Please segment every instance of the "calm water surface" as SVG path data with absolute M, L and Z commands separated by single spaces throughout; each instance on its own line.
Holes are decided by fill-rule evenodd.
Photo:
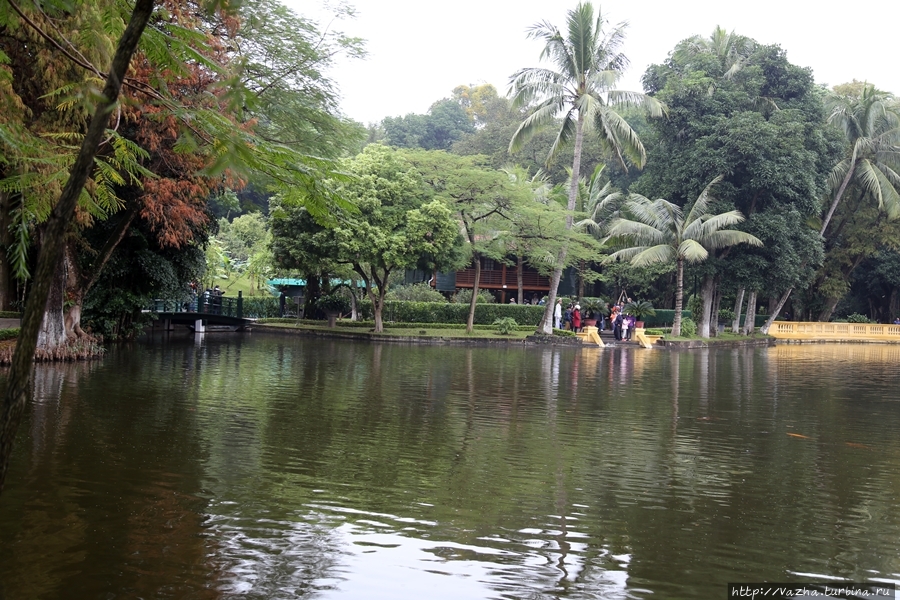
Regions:
M 900 347 L 839 345 L 686 352 L 523 348 L 465 348 L 383 345 L 250 334 L 245 336 L 167 337 L 115 348 L 102 362 L 37 367 L 35 400 L 25 417 L 0 510 L 0 598 L 410 598 L 667 598 L 725 598 L 725 583 L 747 581 L 871 580 L 900 583 Z

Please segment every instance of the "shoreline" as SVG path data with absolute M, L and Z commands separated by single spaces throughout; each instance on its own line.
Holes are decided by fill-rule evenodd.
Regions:
M 568 336 L 538 335 L 532 334 L 525 337 L 510 338 L 497 335 L 473 338 L 446 336 L 423 336 L 395 335 L 365 331 L 337 331 L 341 328 L 328 329 L 306 326 L 286 325 L 266 323 L 251 325 L 250 331 L 258 331 L 283 335 L 303 335 L 311 337 L 338 339 L 360 339 L 379 342 L 436 345 L 480 345 L 537 346 L 547 345 L 578 348 L 602 348 L 594 344 L 583 342 L 577 338 Z M 738 347 L 775 347 L 776 339 L 772 337 L 757 338 L 742 340 L 660 340 L 654 345 L 654 349 L 674 350 L 689 350 L 713 347 L 731 348 Z M 631 348 L 642 349 L 636 342 L 630 342 L 626 345 L 621 343 L 607 343 L 606 348 L 615 349 Z

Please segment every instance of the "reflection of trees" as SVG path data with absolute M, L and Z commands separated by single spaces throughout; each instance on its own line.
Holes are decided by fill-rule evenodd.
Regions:
M 201 345 L 177 342 L 113 354 L 85 375 L 47 372 L 36 379 L 40 396 L 58 400 L 31 408 L 31 455 L 15 464 L 12 489 L 0 507 L 0 528 L 16 545 L 0 549 L 0 562 L 23 568 L 12 588 L 49 570 L 68 574 L 76 560 L 87 576 L 112 564 L 124 570 L 127 586 L 153 596 L 152 581 L 138 582 L 136 567 L 183 573 L 177 563 L 199 565 L 203 585 L 230 589 L 248 568 L 283 584 L 300 588 L 339 570 L 346 531 L 338 523 L 363 532 L 378 520 L 391 535 L 493 547 L 509 553 L 444 559 L 493 561 L 499 579 L 528 572 L 506 591 L 521 596 L 524 587 L 565 597 L 603 589 L 613 598 L 632 581 L 673 598 L 688 589 L 707 595 L 722 566 L 697 571 L 698 562 L 738 554 L 760 577 L 777 578 L 772 567 L 828 559 L 849 577 L 851 563 L 885 570 L 900 524 L 896 505 L 900 445 L 891 435 L 900 425 L 892 404 L 894 348 L 806 347 L 690 352 L 499 348 L 412 347 L 266 337 L 241 342 L 207 335 Z M 872 395 L 865 399 L 855 383 L 863 377 Z M 62 579 L 50 577 L 47 590 L 58 590 Z M 170 555 L 159 551 L 171 542 L 179 545 Z M 810 440 L 788 437 L 786 430 L 806 434 Z M 578 383 L 572 382 L 577 357 Z

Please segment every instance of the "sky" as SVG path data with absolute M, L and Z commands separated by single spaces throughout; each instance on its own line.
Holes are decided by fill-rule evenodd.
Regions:
M 328 73 L 340 88 L 343 114 L 365 124 L 377 122 L 385 117 L 426 112 L 433 102 L 450 96 L 453 88 L 461 84 L 492 83 L 503 96 L 507 91 L 510 74 L 524 67 L 540 66 L 541 43 L 527 38 L 526 29 L 544 20 L 563 28 L 566 12 L 575 6 L 576 1 L 494 0 L 347 0 L 357 10 L 355 19 L 331 22 L 331 28 L 365 39 L 369 57 L 361 60 L 340 60 Z M 895 34 L 895 24 L 900 16 L 900 3 L 895 0 L 872 0 L 858 11 L 843 3 L 828 4 L 794 0 L 758 0 L 740 2 L 696 0 L 662 1 L 607 0 L 593 4 L 601 8 L 611 23 L 628 22 L 624 51 L 632 63 L 619 88 L 642 92 L 640 78 L 648 65 L 663 62 L 678 42 L 697 33 L 708 37 L 717 25 L 766 44 L 776 43 L 786 50 L 788 60 L 797 65 L 812 68 L 816 82 L 831 86 L 856 79 L 871 82 L 880 88 L 900 94 L 900 69 L 896 65 L 900 39 Z M 281 0 L 300 14 L 328 24 L 328 12 L 314 1 Z M 856 56 L 847 52 L 849 46 L 856 48 Z

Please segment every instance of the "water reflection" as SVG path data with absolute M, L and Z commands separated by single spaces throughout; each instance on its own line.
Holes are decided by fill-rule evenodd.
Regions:
M 661 351 L 411 347 L 272 337 L 204 337 L 200 339 L 159 338 L 113 351 L 105 361 L 38 368 L 37 396 L 24 427 L 0 511 L 0 597 L 244 597 L 537 598 L 716 597 L 728 581 L 801 580 L 814 576 L 899 581 L 900 413 L 894 374 L 900 350 L 889 346 L 803 346 L 676 353 Z

